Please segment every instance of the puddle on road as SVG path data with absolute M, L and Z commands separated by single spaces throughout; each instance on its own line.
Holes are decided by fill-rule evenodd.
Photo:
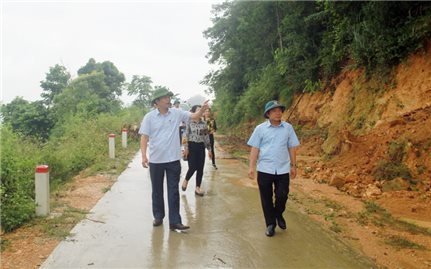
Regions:
M 193 176 L 188 187 L 192 189 L 181 193 L 181 213 L 183 218 L 192 228 L 185 234 L 181 234 L 170 232 L 165 229 L 163 233 L 163 240 L 153 241 L 154 244 L 162 244 L 153 248 L 160 250 L 153 255 L 159 258 L 159 263 L 152 263 L 156 267 L 193 268 L 373 268 L 373 264 L 367 258 L 360 255 L 343 243 L 331 237 L 319 224 L 297 211 L 293 203 L 288 203 L 285 215 L 288 227 L 286 231 L 277 228 L 275 237 L 267 238 L 264 233 L 265 227 L 256 180 L 250 180 L 247 175 L 248 171 L 247 165 L 235 159 L 217 159 L 218 170 L 214 170 L 211 164 L 207 162 L 205 168 L 202 186 L 206 193 L 205 197 L 197 197 L 192 193 L 195 185 Z M 187 171 L 187 164 L 182 168 Z
M 63 242 L 48 259 L 43 268 L 86 268 L 90 265 L 95 268 L 288 268 L 373 268 L 373 264 L 344 244 L 333 238 L 318 224 L 312 221 L 309 217 L 298 212 L 294 204 L 289 202 L 285 214 L 288 230 L 277 229 L 274 237 L 266 237 L 264 220 L 257 187 L 250 187 L 247 175 L 248 167 L 236 160 L 218 160 L 219 169 L 215 171 L 207 160 L 202 188 L 207 192 L 203 198 L 194 194 L 195 181 L 193 177 L 186 192 L 180 191 L 182 223 L 192 226 L 186 233 L 170 232 L 167 205 L 167 195 L 165 194 L 166 216 L 162 226 L 152 227 L 151 184 L 147 170 L 143 170 L 138 154 L 132 165 L 94 208 L 94 219 L 104 215 L 105 223 L 86 221 L 75 227 L 72 233 L 76 233 L 74 242 Z M 187 172 L 187 164 L 183 161 L 182 174 Z

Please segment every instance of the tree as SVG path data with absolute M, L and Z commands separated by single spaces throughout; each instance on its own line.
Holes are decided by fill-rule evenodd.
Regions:
M 264 72 L 276 71 L 275 68 L 266 68 L 274 62 L 274 50 L 283 47 L 281 21 L 287 11 L 284 2 L 249 2 L 237 1 L 235 2 L 228 2 L 215 6 L 214 13 L 213 26 L 203 33 L 210 41 L 209 63 L 217 63 L 223 67 L 219 70 L 214 71 L 206 76 L 203 83 L 209 86 L 211 91 L 215 92 L 216 100 L 215 105 L 220 107 L 218 116 L 224 126 L 236 125 L 240 119 L 234 119 L 232 113 L 235 109 L 252 84 L 256 84 Z M 276 72 L 274 76 L 280 76 Z
M 65 90 L 54 99 L 53 113 L 58 121 L 65 118 L 69 115 L 81 114 L 87 116 L 95 115 L 101 113 L 112 113 L 118 111 L 120 108 L 120 101 L 116 98 L 112 98 L 109 87 L 105 84 L 105 76 L 103 72 L 95 71 L 88 74 L 84 74 L 73 80 Z
M 120 72 L 112 62 L 106 61 L 102 63 L 98 63 L 92 58 L 90 58 L 86 65 L 82 67 L 77 71 L 79 76 L 86 74 L 90 74 L 93 72 L 101 72 L 105 75 L 104 80 L 109 89 L 106 96 L 103 98 L 113 99 L 117 96 L 120 96 L 122 93 L 122 85 L 125 80 L 124 74 Z
M 127 84 L 126 89 L 128 93 L 129 97 L 130 96 L 136 95 L 137 96 L 133 103 L 135 105 L 141 107 L 150 107 L 151 105 L 151 99 L 153 91 L 151 86 L 152 82 L 151 78 L 147 76 L 144 75 L 140 77 L 141 76 L 134 75 L 131 82 Z
M 25 136 L 45 140 L 49 137 L 50 131 L 54 124 L 51 115 L 48 110 L 44 105 L 42 101 L 29 102 L 21 97 L 16 97 L 13 101 L 8 104 L 1 107 L 1 111 L 3 118 L 3 122 L 6 124 L 10 124 L 14 132 L 20 133 Z
M 320 11 L 318 5 L 314 2 L 289 2 L 285 3 L 286 12 L 282 20 L 282 30 L 281 30 L 284 48 L 279 48 L 274 51 L 275 55 L 275 61 L 280 73 L 286 80 L 287 86 L 294 92 L 302 92 L 306 84 L 307 80 L 314 82 L 319 81 L 320 61 L 319 55 L 322 36 L 324 29 L 321 22 L 321 18 L 317 15 Z
M 71 77 L 70 74 L 65 67 L 57 64 L 53 67 L 50 67 L 49 71 L 46 75 L 46 79 L 40 82 L 41 87 L 44 91 L 41 95 L 46 105 L 50 106 L 55 96 L 61 93 L 67 86 Z

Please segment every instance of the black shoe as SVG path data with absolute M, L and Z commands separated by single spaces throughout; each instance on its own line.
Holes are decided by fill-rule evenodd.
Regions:
M 190 228 L 189 226 L 184 225 L 180 223 L 178 224 L 170 224 L 170 229 L 174 231 L 175 230 L 186 230 Z
M 217 164 L 213 164 L 213 167 L 217 170 L 218 169 L 216 165 Z
M 153 222 L 153 226 L 155 227 L 160 226 L 163 222 L 163 220 L 161 219 L 154 219 Z
M 284 220 L 283 216 L 279 216 L 278 218 L 277 216 L 277 222 L 279 227 L 284 230 L 287 228 L 286 225 L 285 218 Z
M 268 224 L 265 234 L 267 235 L 265 236 L 272 237 L 275 233 L 275 225 L 273 224 L 269 225 Z

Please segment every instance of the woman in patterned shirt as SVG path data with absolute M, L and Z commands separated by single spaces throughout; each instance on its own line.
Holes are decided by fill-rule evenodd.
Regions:
M 215 162 L 214 140 L 214 134 L 217 130 L 217 127 L 215 119 L 212 116 L 211 109 L 209 108 L 207 108 L 204 113 L 204 119 L 206 122 L 208 127 L 210 143 L 211 147 L 212 155 L 212 164 L 215 169 L 218 169 Z
M 201 119 L 198 121 L 191 120 L 188 124 L 187 122 L 185 137 L 186 137 L 186 143 L 184 146 L 184 156 L 187 158 L 189 167 L 182 185 L 182 190 L 185 191 L 187 187 L 189 181 L 192 176 L 196 171 L 196 185 L 195 194 L 199 196 L 203 196 L 204 192 L 200 188 L 202 181 L 204 164 L 205 162 L 205 147 L 208 151 L 209 158 L 212 158 L 212 154 L 209 137 L 208 130 L 206 122 Z M 200 105 L 194 105 L 190 111 L 193 113 L 199 111 L 201 107 Z

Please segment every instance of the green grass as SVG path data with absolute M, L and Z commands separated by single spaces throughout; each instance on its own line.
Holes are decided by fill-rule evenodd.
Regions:
M 365 204 L 365 208 L 368 213 L 383 213 L 387 211 L 379 205 L 373 201 L 366 201 Z
M 375 225 L 379 227 L 390 226 L 395 228 L 399 230 L 406 231 L 412 234 L 421 234 L 431 236 L 431 230 L 427 228 L 416 225 L 412 223 L 397 219 L 390 214 L 387 210 L 383 208 L 374 201 L 365 201 L 365 210 L 356 215 L 356 219 L 361 225 L 365 225 L 371 222 Z
M 329 199 L 324 199 L 322 200 L 325 206 L 333 209 L 336 211 L 338 211 L 345 208 L 344 206 L 337 202 Z
M 0 239 L 0 252 L 2 252 L 7 248 L 9 247 L 10 243 L 10 241 L 8 240 Z
M 102 189 L 102 192 L 105 193 L 109 191 L 110 191 L 111 187 L 106 187 Z
M 422 245 L 415 243 L 409 240 L 399 236 L 391 236 L 385 240 L 385 243 L 394 247 L 398 249 L 409 249 L 426 250 L 426 247 Z
M 334 221 L 332 221 L 332 225 L 330 226 L 330 230 L 334 231 L 334 232 L 338 233 L 342 232 L 342 230 L 341 226 Z
M 70 230 L 78 223 L 83 219 L 84 219 L 88 211 L 83 210 L 67 206 L 62 213 L 57 216 L 50 218 L 45 219 L 41 219 L 40 223 L 43 231 L 48 236 L 60 239 L 64 239 L 70 234 Z
M 359 224 L 363 226 L 367 225 L 369 222 L 370 218 L 370 214 L 367 212 L 365 211 L 361 211 L 363 212 L 359 212 L 356 216 L 356 219 Z

